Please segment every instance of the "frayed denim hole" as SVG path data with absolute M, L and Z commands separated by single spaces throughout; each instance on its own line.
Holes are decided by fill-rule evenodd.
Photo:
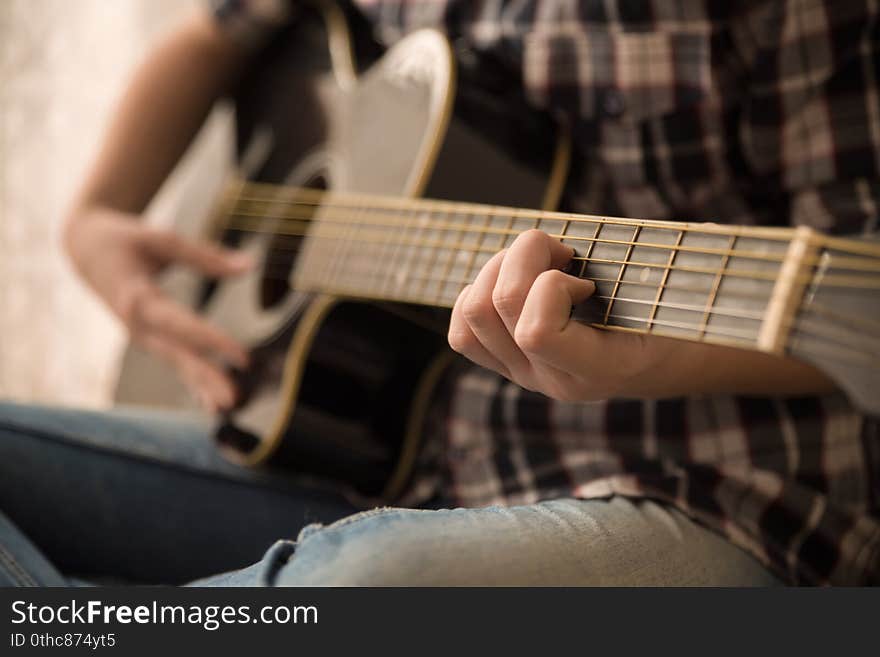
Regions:
M 259 578 L 261 585 L 269 587 L 274 586 L 279 571 L 291 558 L 295 551 L 297 543 L 289 540 L 278 540 L 267 551 L 262 560 L 264 564 L 262 571 Z
M 307 525 L 301 529 L 296 540 L 297 544 L 303 542 L 307 538 L 323 529 L 326 526 L 321 523 L 312 523 Z

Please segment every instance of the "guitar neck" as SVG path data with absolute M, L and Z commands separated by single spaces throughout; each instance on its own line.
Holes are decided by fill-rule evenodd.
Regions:
M 438 201 L 357 195 L 335 196 L 311 190 L 290 190 L 284 195 L 262 196 L 259 186 L 249 185 L 248 192 L 237 197 L 231 212 L 245 229 L 281 233 L 303 240 L 293 276 L 295 288 L 371 300 L 384 300 L 451 308 L 458 295 L 494 253 L 509 246 L 520 233 L 533 228 L 543 230 L 576 250 L 568 272 L 595 281 L 597 292 L 582 308 L 575 309 L 575 318 L 593 326 L 783 353 L 795 320 L 819 274 L 819 256 L 826 238 L 808 229 L 750 227 L 610 218 Z

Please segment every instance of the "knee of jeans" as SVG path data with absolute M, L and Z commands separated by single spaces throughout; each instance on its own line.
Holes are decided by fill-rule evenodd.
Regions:
M 427 511 L 404 509 L 377 509 L 353 516 L 328 526 L 310 525 L 302 531 L 297 541 L 295 549 L 270 583 L 281 586 L 300 585 L 350 586 L 428 585 L 435 582 L 449 564 L 442 554 L 442 542 L 436 541 L 437 531 L 425 531 L 427 524 L 442 523 L 444 511 Z

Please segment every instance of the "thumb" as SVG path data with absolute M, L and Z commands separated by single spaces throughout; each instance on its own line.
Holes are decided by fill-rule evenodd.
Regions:
M 177 261 L 191 266 L 210 276 L 228 276 L 242 273 L 250 269 L 254 266 L 253 258 L 244 252 L 225 248 L 217 245 L 192 240 L 169 231 L 154 231 L 148 241 L 149 247 L 159 256 L 170 261 Z

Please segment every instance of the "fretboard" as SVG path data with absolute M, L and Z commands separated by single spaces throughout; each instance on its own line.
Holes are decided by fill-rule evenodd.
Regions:
M 568 272 L 595 281 L 598 292 L 574 316 L 595 326 L 755 348 L 761 338 L 762 325 L 794 233 L 790 229 L 755 228 L 608 218 L 434 201 L 355 196 L 314 198 L 309 193 L 284 200 L 241 197 L 234 211 L 240 222 L 253 218 L 251 229 L 305 236 L 292 278 L 295 288 L 360 298 L 449 307 L 492 255 L 510 245 L 518 234 L 535 227 L 558 238 L 577 252 Z
M 263 283 L 283 298 L 291 288 L 370 300 L 384 300 L 450 308 L 465 285 L 471 282 L 492 255 L 509 246 L 521 232 L 537 227 L 576 250 L 567 272 L 596 282 L 597 293 L 572 312 L 574 318 L 594 326 L 783 353 L 811 362 L 837 381 L 863 409 L 880 414 L 880 303 L 880 242 L 869 237 L 848 239 L 826 236 L 808 228 L 753 227 L 611 218 L 427 200 L 358 195 L 326 194 L 318 191 L 242 182 L 230 191 L 222 208 L 228 230 L 265 234 Z
M 273 197 L 255 193 L 235 198 L 231 212 L 238 229 L 291 235 L 299 252 L 291 282 L 298 289 L 369 299 L 451 307 L 463 287 L 471 282 L 492 255 L 509 246 L 520 233 L 533 228 L 543 230 L 576 250 L 568 273 L 595 281 L 597 292 L 583 307 L 575 310 L 575 317 L 595 326 L 747 347 L 759 346 L 764 320 L 795 232 L 790 229 L 683 223 L 601 217 L 437 201 L 356 195 L 326 195 L 310 190 L 274 191 Z

